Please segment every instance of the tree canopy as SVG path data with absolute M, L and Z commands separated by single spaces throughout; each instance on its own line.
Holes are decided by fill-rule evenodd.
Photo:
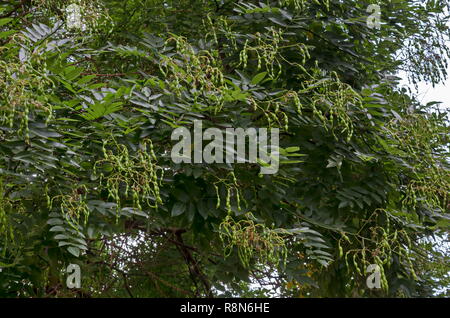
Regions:
M 399 71 L 409 79 L 412 87 L 422 80 L 436 85 L 447 78 L 449 2 L 436 0 L 381 1 L 381 28 L 369 26 L 367 8 L 378 1 L 360 0 L 9 0 L 0 3 L 0 297 L 176 297 L 267 296 L 300 297 L 407 297 L 448 295 L 449 279 L 449 117 L 437 101 L 423 105 L 412 90 L 399 85 Z M 181 126 L 191 130 L 195 120 L 201 120 L 204 128 L 278 128 L 280 132 L 280 166 L 277 174 L 259 174 L 264 162 L 227 164 L 174 163 L 171 156 L 173 130 Z M 71 290 L 65 285 L 67 265 L 76 264 L 81 267 L 82 287 Z M 366 268 L 372 263 L 380 267 L 381 289 L 368 289 Z

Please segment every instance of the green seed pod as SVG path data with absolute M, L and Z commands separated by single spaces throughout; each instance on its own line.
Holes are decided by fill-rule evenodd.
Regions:
M 216 209 L 219 209 L 220 207 L 221 202 L 220 199 L 219 190 L 217 185 L 215 184 L 213 184 L 214 188 L 215 188 L 216 196 L 217 203 L 216 204 Z
M 232 212 L 231 205 L 231 189 L 229 188 L 227 188 L 226 204 L 226 208 L 228 212 L 229 216 Z

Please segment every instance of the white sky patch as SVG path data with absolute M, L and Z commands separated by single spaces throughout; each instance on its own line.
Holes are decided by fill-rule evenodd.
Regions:
M 440 109 L 444 111 L 450 111 L 450 77 L 443 83 L 439 84 L 434 87 L 430 84 L 423 82 L 418 83 L 418 87 L 416 91 L 413 84 L 408 82 L 407 78 L 402 74 L 398 74 L 402 79 L 399 85 L 411 88 L 413 92 L 417 94 L 418 100 L 423 104 L 435 101 L 443 103 L 440 105 Z

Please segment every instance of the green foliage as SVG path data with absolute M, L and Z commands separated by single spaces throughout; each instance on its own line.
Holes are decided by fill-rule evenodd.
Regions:
M 381 4 L 383 22 L 380 31 L 366 26 L 367 6 L 376 1 L 328 0 L 232 1 L 228 0 L 17 1 L 0 4 L 0 209 L 0 296 L 15 297 L 47 296 L 114 297 L 272 296 L 276 290 L 281 296 L 296 297 L 314 296 L 337 297 L 431 296 L 448 294 L 449 168 L 449 115 L 434 103 L 422 105 L 412 92 L 400 87 L 396 72 L 404 70 L 413 83 L 422 80 L 437 84 L 446 78 L 448 32 L 445 1 L 394 1 Z M 203 127 L 280 127 L 280 171 L 274 175 L 260 175 L 258 164 L 174 164 L 170 158 L 172 129 L 179 127 L 192 128 L 194 120 L 203 120 Z M 82 289 L 73 291 L 65 287 L 64 270 L 72 262 L 82 266 Z M 382 290 L 368 290 L 365 270 L 369 264 L 378 264 L 382 271 Z M 83 27 L 67 28 L 66 5 L 79 4 Z

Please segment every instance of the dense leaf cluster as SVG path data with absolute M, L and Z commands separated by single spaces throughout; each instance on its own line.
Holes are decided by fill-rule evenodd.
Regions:
M 377 1 L 332 0 L 213 0 L 71 0 L 11 0 L 0 4 L 0 272 L 0 295 L 11 297 L 49 296 L 112 297 L 272 296 L 419 296 L 448 293 L 448 249 L 450 172 L 448 115 L 435 102 L 422 106 L 411 91 L 401 87 L 395 74 L 403 70 L 413 83 L 423 79 L 436 84 L 445 79 L 448 54 L 447 1 L 383 1 L 381 30 L 368 28 L 366 7 Z M 273 175 L 259 175 L 259 164 L 174 164 L 170 156 L 172 130 L 178 127 L 192 128 L 194 120 L 202 120 L 204 128 L 272 127 L 280 129 L 280 171 Z M 82 289 L 68 290 L 65 284 L 65 268 L 72 263 L 82 266 Z M 382 290 L 370 290 L 366 285 L 368 264 L 379 264 L 382 276 Z M 82 27 L 70 27 L 65 8 L 72 3 L 80 7 Z

